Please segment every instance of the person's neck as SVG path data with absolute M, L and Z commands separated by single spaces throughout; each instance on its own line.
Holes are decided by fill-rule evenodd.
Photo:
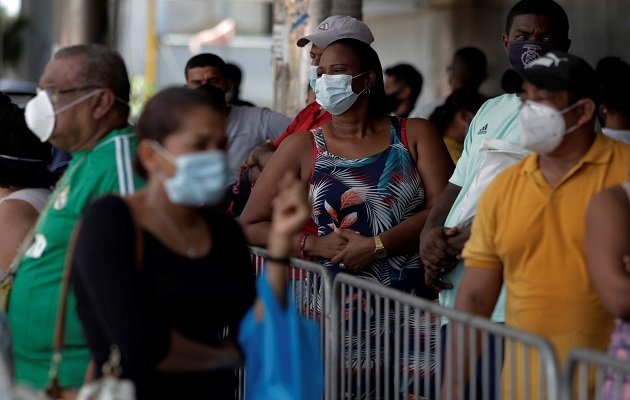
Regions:
M 558 185 L 572 168 L 579 163 L 579 162 L 590 149 L 595 141 L 596 135 L 591 126 L 578 130 L 567 135 L 560 146 L 555 150 L 548 154 L 540 154 L 538 160 L 538 164 L 545 178 L 550 186 L 554 187 Z
M 367 104 L 367 101 L 366 104 L 355 104 L 353 112 L 346 112 L 337 116 L 333 116 L 331 123 L 331 129 L 335 135 L 342 137 L 346 137 L 361 138 L 367 136 L 371 131 L 371 121 Z
M 620 113 L 612 112 L 608 112 L 606 115 L 606 128 L 610 129 L 619 130 L 630 130 L 630 115 L 625 115 Z
M 126 121 L 119 121 L 118 123 L 112 124 L 107 124 L 101 125 L 96 127 L 93 134 L 89 135 L 83 142 L 77 144 L 70 152 L 73 153 L 78 151 L 82 151 L 91 149 L 95 147 L 101 139 L 107 135 L 110 132 L 117 129 L 121 129 L 125 128 L 127 124 Z
M 396 109 L 394 112 L 395 115 L 400 117 L 403 116 L 408 115 L 412 110 L 414 106 L 414 105 L 406 101 L 403 101 Z
M 459 143 L 463 144 L 465 138 L 466 132 L 465 130 L 457 129 L 451 126 L 449 126 L 444 134 L 444 137 L 449 138 Z
M 198 214 L 195 208 L 180 205 L 172 203 L 168 198 L 161 182 L 157 179 L 151 179 L 147 185 L 145 199 L 146 204 L 151 208 L 167 215 L 178 226 L 183 226 L 192 225 L 194 221 L 198 218 Z

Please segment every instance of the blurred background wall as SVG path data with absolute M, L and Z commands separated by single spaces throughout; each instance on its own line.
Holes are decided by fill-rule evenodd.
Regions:
M 306 89 L 307 53 L 295 46 L 295 39 L 314 28 L 320 19 L 333 12 L 361 16 L 372 30 L 376 39 L 373 45 L 379 54 L 384 67 L 400 62 L 409 62 L 421 71 L 426 81 L 418 107 L 428 112 L 448 94 L 446 71 L 454 51 L 459 47 L 473 45 L 483 50 L 488 57 L 490 77 L 481 89 L 486 95 L 499 93 L 499 80 L 508 63 L 501 42 L 506 15 L 515 0 L 55 0 L 0 0 L 5 12 L 0 21 L 2 60 L 0 64 L 0 77 L 36 81 L 54 49 L 59 46 L 88 41 L 107 43 L 116 47 L 127 61 L 129 71 L 143 91 L 184 82 L 183 70 L 186 60 L 196 52 L 209 51 L 239 65 L 244 73 L 241 97 L 262 106 L 272 107 L 291 115 L 303 105 Z M 630 0 L 557 0 L 568 12 L 571 25 L 572 51 L 594 64 L 603 56 L 614 54 L 630 61 L 630 48 L 626 42 L 630 34 Z

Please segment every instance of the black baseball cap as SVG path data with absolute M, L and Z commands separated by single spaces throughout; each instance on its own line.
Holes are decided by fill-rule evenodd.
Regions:
M 589 98 L 599 104 L 601 96 L 599 81 L 595 71 L 586 61 L 577 56 L 560 51 L 551 51 L 523 67 L 516 70 L 521 77 L 535 86 L 542 89 L 554 91 L 566 90 L 575 92 L 582 98 Z

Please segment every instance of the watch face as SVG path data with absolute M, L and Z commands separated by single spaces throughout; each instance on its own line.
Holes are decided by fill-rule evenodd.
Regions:
M 387 253 L 385 249 L 380 249 L 376 251 L 376 255 L 378 259 L 387 257 Z

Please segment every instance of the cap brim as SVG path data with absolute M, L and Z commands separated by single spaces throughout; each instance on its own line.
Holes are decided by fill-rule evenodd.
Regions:
M 307 45 L 310 41 L 310 40 L 308 36 L 306 36 L 299 38 L 297 41 L 297 46 L 299 47 L 303 47 Z
M 521 78 L 526 81 L 541 89 L 556 91 L 559 90 L 565 90 L 569 89 L 566 82 L 555 74 L 551 74 L 547 71 L 536 68 L 526 68 L 524 69 L 518 69 L 517 71 Z

